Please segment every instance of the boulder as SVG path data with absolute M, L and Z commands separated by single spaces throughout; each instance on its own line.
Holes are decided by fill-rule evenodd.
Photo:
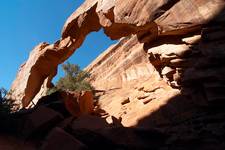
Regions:
M 66 108 L 70 113 L 71 114 L 76 117 L 80 116 L 81 114 L 80 108 L 79 105 L 79 96 L 80 94 L 76 92 L 63 92 L 62 91 L 61 96 Z
M 63 116 L 57 112 L 49 108 L 42 106 L 40 106 L 31 113 L 29 114 L 24 116 L 24 123 L 21 129 L 20 134 L 24 137 L 38 136 L 42 136 L 46 134 L 47 134 L 48 131 L 55 126 L 60 122 L 63 120 Z
M 37 108 L 41 106 L 46 106 L 44 107 L 50 108 L 59 113 L 63 115 L 65 118 L 71 116 L 70 112 L 69 112 L 65 106 L 65 104 L 63 100 L 62 93 L 61 91 L 57 91 L 49 95 L 41 97 L 38 102 L 34 108 Z
M 80 110 L 82 114 L 83 115 L 87 114 L 91 114 L 92 113 L 94 109 L 93 98 L 93 92 L 91 91 L 82 91 L 80 96 L 79 99 L 79 104 Z
M 78 92 L 61 92 L 61 96 L 65 104 L 65 106 L 70 113 L 74 116 L 76 117 L 87 114 L 91 114 L 93 112 L 94 108 L 93 99 L 93 95 L 91 91 L 84 91 L 80 93 Z

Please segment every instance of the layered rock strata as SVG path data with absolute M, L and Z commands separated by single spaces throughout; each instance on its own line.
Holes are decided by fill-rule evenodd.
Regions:
M 93 62 L 84 70 L 88 71 L 92 76 L 88 79 L 96 89 L 101 90 L 108 90 L 119 89 L 126 85 L 127 83 L 131 83 L 138 80 L 142 81 L 150 78 L 155 69 L 154 68 L 149 61 L 148 57 L 145 52 L 143 48 L 144 44 L 139 42 L 136 36 L 132 36 L 121 39 L 119 43 L 113 45 L 103 53 Z
M 141 125 L 143 123 L 138 122 L 147 116 L 151 116 L 151 123 L 148 125 L 160 125 L 174 123 L 174 121 L 185 120 L 200 108 L 207 108 L 224 106 L 224 93 L 222 92 L 225 75 L 223 61 L 224 57 L 223 53 L 224 45 L 224 37 L 216 33 L 223 33 L 224 29 L 221 25 L 217 24 L 217 26 L 205 26 L 201 33 L 195 32 L 186 36 L 170 37 L 170 40 L 163 38 L 157 41 L 146 44 L 142 47 L 142 51 L 147 51 L 149 58 L 149 62 L 146 62 L 151 70 L 151 74 L 145 78 L 141 77 L 128 81 L 122 82 L 123 84 L 119 88 L 109 89 L 107 87 L 108 81 L 112 78 L 120 79 L 119 75 L 99 77 L 106 69 L 109 75 L 111 72 L 104 67 L 103 67 L 105 63 L 109 62 L 111 58 L 102 62 L 99 60 L 95 62 L 88 67 L 88 70 L 91 70 L 92 75 L 90 80 L 97 89 L 106 90 L 98 98 L 98 105 L 110 114 L 107 119 L 110 123 L 111 116 L 115 116 L 118 120 L 120 117 L 122 125 L 127 127 Z M 110 69 L 113 73 L 113 68 L 117 68 L 112 65 Z M 159 111 L 161 112 L 156 115 L 153 114 Z M 169 44 L 163 44 L 166 40 Z M 115 85 L 120 85 L 118 81 Z M 93 71 L 95 67 L 97 72 Z

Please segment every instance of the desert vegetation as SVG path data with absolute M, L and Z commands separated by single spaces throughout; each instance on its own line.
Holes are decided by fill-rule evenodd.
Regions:
M 12 104 L 11 104 L 10 100 L 7 99 L 6 96 L 8 92 L 7 91 L 5 88 L 0 88 L 0 117 L 4 116 L 9 114 L 11 109 Z
M 56 83 L 56 85 L 52 88 L 49 89 L 48 94 L 50 94 L 54 92 L 60 90 L 62 90 L 67 91 L 65 90 L 74 91 L 86 91 L 93 90 L 93 88 L 89 82 L 87 80 L 90 76 L 91 75 L 87 72 L 83 70 L 81 70 L 79 66 L 75 64 L 72 64 L 68 62 L 67 63 L 62 65 L 62 68 L 65 74 L 65 76 L 60 78 Z

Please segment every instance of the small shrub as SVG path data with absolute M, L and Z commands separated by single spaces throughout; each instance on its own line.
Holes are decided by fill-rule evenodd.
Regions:
M 7 90 L 3 88 L 0 88 L 0 101 L 3 101 L 7 93 Z
M 10 114 L 12 105 L 11 101 L 6 98 L 7 92 L 7 90 L 3 88 L 0 88 L 0 116 L 2 116 Z
M 63 64 L 62 68 L 65 73 L 65 76 L 60 78 L 58 82 L 57 82 L 55 87 L 48 90 L 47 94 L 49 94 L 53 93 L 59 90 L 64 90 L 77 91 L 81 91 L 86 90 L 84 91 L 93 90 L 93 88 L 89 82 L 86 79 L 90 77 L 90 74 L 88 72 L 81 70 L 79 66 L 74 64 L 66 63 L 68 64 Z
M 49 88 L 46 95 L 50 95 L 58 91 L 60 91 L 55 87 L 51 87 L 53 88 Z

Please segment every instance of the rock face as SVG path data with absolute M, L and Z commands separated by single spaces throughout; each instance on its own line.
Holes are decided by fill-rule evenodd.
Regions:
M 39 98 L 34 99 L 38 92 L 43 93 L 43 87 L 41 91 L 40 90 L 45 80 L 47 85 L 42 87 L 48 86 L 53 76 L 56 74 L 57 66 L 68 58 L 83 42 L 87 34 L 93 31 L 98 31 L 101 27 L 104 28 L 106 34 L 113 39 L 116 39 L 133 34 L 137 35 L 139 41 L 146 43 L 160 36 L 171 35 L 181 35 L 195 31 L 200 29 L 202 25 L 208 23 L 213 17 L 221 12 L 224 7 L 224 0 L 210 0 L 188 1 L 184 0 L 178 1 L 167 1 L 161 0 L 147 1 L 149 0 L 141 1 L 134 0 L 124 1 L 116 1 L 106 0 L 102 1 L 96 0 L 87 0 L 70 16 L 63 27 L 62 38 L 54 44 L 50 45 L 43 43 L 36 47 L 32 52 L 27 62 L 23 65 L 21 67 L 16 78 L 11 87 L 11 93 L 8 97 L 14 101 L 15 105 L 15 109 L 18 109 L 29 106 L 32 100 L 35 101 Z
M 106 90 L 122 88 L 124 86 L 128 83 L 132 83 L 134 81 L 138 80 L 142 80 L 142 81 L 149 78 L 155 70 L 153 66 L 149 61 L 147 56 L 146 53 L 143 48 L 143 44 L 139 43 L 137 37 L 135 36 L 131 36 L 121 40 L 119 43 L 112 46 L 98 57 L 95 61 L 90 64 L 85 70 L 89 72 L 90 72 L 91 76 L 89 80 L 96 89 L 102 90 Z

